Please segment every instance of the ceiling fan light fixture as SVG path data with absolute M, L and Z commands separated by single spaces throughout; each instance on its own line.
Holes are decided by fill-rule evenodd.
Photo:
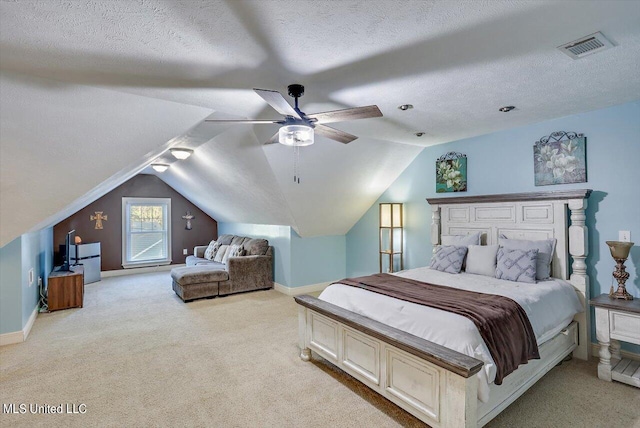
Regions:
M 312 145 L 314 142 L 314 131 L 312 127 L 305 125 L 284 125 L 279 130 L 279 143 L 288 146 L 294 146 L 299 147 Z
M 169 164 L 153 163 L 155 164 L 151 164 L 151 166 L 156 172 L 160 172 L 160 173 L 165 171 L 169 168 Z
M 176 158 L 180 160 L 182 160 L 186 159 L 192 155 L 193 151 L 194 150 L 183 148 L 173 148 L 171 149 L 170 150 L 171 154 Z

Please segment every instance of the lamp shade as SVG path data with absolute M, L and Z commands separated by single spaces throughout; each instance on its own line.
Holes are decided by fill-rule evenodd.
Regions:
M 154 163 L 156 164 L 151 164 L 151 166 L 154 170 L 158 172 L 162 172 L 166 171 L 169 167 L 169 165 L 167 164 Z
M 402 203 L 380 203 L 380 227 L 391 227 L 398 228 L 403 226 L 402 219 Z
M 627 259 L 631 248 L 635 244 L 632 242 L 610 241 L 606 241 L 606 244 L 609 246 L 611 254 L 614 259 Z
M 174 148 L 170 149 L 171 154 L 176 158 L 182 160 L 187 159 L 193 152 L 194 151 L 190 149 L 180 148 Z
M 314 130 L 310 126 L 302 125 L 285 125 L 280 128 L 279 133 L 279 143 L 289 146 L 308 146 L 314 144 Z

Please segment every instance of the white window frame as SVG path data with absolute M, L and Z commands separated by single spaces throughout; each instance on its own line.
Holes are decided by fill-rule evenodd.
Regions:
M 133 268 L 157 266 L 171 264 L 172 260 L 171 233 L 171 198 L 150 198 L 128 197 L 122 197 L 122 265 L 124 269 Z M 148 260 L 137 262 L 129 260 L 129 238 L 130 233 L 129 226 L 129 207 L 132 205 L 161 205 L 166 207 L 166 226 L 167 258 Z

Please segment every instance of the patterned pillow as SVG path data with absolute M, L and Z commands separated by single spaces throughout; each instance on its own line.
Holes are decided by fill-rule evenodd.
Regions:
M 244 250 L 242 246 L 240 245 L 230 245 L 222 259 L 222 264 L 227 264 L 228 258 L 231 257 L 238 257 L 244 255 Z
M 536 261 L 538 257 L 538 249 L 523 250 L 515 249 L 508 249 L 501 246 L 498 250 L 497 255 L 497 264 L 495 278 L 518 282 L 536 283 Z
M 205 249 L 204 258 L 205 258 L 209 260 L 213 260 L 217 251 L 218 251 L 220 245 L 217 241 L 213 240 L 209 243 L 209 244 L 206 250 Z
M 224 257 L 226 252 L 228 251 L 229 245 L 221 245 L 215 255 L 214 260 L 216 262 L 220 262 L 221 264 Z
M 510 249 L 517 249 L 525 251 L 532 249 L 537 249 L 538 253 L 536 265 L 536 279 L 541 280 L 549 279 L 551 272 L 551 264 L 556 243 L 556 239 L 540 240 L 530 240 L 510 239 L 501 234 L 498 243 L 502 247 Z
M 430 267 L 439 271 L 451 273 L 460 273 L 465 256 L 467 252 L 467 246 L 441 246 L 443 245 L 436 247 L 436 251 L 431 260 Z

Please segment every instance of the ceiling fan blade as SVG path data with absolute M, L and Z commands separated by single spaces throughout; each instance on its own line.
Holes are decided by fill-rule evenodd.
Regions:
M 365 106 L 317 113 L 308 115 L 309 118 L 316 119 L 318 124 L 346 121 L 376 117 L 383 117 L 382 113 L 376 105 L 371 105 L 369 106 Z
M 278 91 L 259 89 L 254 88 L 254 91 L 259 95 L 270 105 L 277 111 L 281 114 L 285 116 L 291 116 L 297 119 L 301 119 L 299 114 L 286 100 Z
M 315 132 L 320 135 L 345 144 L 357 139 L 358 137 L 348 133 L 323 125 L 316 125 L 314 129 Z
M 256 124 L 282 124 L 285 122 L 282 120 L 250 120 L 252 119 L 244 120 L 223 120 L 209 119 L 205 119 L 205 122 L 224 123 L 233 123 Z
M 268 140 L 264 143 L 262 144 L 267 145 L 272 144 L 279 143 L 279 132 L 277 132 Z

